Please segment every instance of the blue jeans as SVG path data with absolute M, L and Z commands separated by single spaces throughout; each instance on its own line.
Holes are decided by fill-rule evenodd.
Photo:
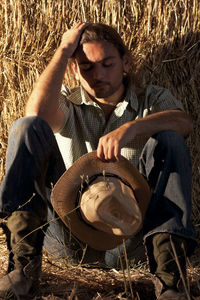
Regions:
M 86 263 L 98 263 L 112 267 L 119 267 L 119 253 L 123 261 L 124 251 L 124 246 L 122 245 L 117 248 L 106 251 L 97 251 L 84 244 L 71 234 L 53 210 L 50 200 L 51 188 L 65 171 L 65 166 L 56 141 L 51 129 L 45 121 L 38 117 L 24 117 L 14 122 L 10 130 L 6 162 L 6 174 L 0 188 L 0 211 L 2 216 L 11 214 L 14 210 L 24 210 L 32 212 L 40 216 L 41 220 L 41 225 L 48 221 L 48 227 L 45 232 L 44 243 L 46 250 L 56 257 L 67 258 L 75 263 L 81 262 Z M 138 168 L 141 174 L 145 177 L 153 192 L 150 204 L 145 219 L 143 229 L 135 236 L 126 241 L 126 251 L 129 259 L 143 260 L 145 256 L 144 246 L 142 240 L 144 239 L 150 266 L 154 263 L 152 252 L 151 238 L 156 233 L 166 232 L 178 235 L 188 240 L 188 249 L 193 250 L 195 243 L 195 232 L 190 220 L 191 214 L 191 167 L 190 156 L 183 137 L 172 131 L 164 131 L 155 135 L 148 140 L 142 151 Z

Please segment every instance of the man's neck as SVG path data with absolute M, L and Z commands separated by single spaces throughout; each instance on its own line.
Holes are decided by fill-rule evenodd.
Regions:
M 100 104 L 105 105 L 111 106 L 114 107 L 124 98 L 125 90 L 125 89 L 124 85 L 121 85 L 120 89 L 115 92 L 115 93 L 110 96 L 106 98 L 103 98 L 91 97 L 93 101 L 100 105 Z
M 108 122 L 108 120 L 110 117 L 116 106 L 117 105 L 105 104 L 104 104 L 100 102 L 98 102 L 98 104 L 101 108 L 104 113 L 105 118 Z
M 104 113 L 106 120 L 108 120 L 109 119 L 117 104 L 121 101 L 122 101 L 124 97 L 125 91 L 124 85 L 123 85 L 120 90 L 119 90 L 114 94 L 107 98 L 99 98 L 91 97 L 90 95 L 90 98 L 100 106 Z

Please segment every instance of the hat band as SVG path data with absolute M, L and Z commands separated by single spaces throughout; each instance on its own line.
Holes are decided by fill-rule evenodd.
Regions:
M 106 177 L 110 177 L 119 179 L 123 183 L 126 185 L 133 191 L 135 197 L 134 191 L 131 185 L 124 179 L 117 175 L 112 173 L 98 173 L 88 178 L 87 181 L 86 181 L 81 184 L 81 188 L 78 191 L 75 203 L 77 208 L 76 211 L 80 219 L 85 222 L 88 226 L 96 230 L 97 232 L 97 229 L 89 223 L 86 222 L 83 217 L 80 210 L 80 202 L 81 196 L 92 182 L 96 180 L 98 177 L 102 176 Z M 136 201 L 137 201 L 137 199 L 135 196 Z
M 118 179 L 124 183 L 126 185 L 133 191 L 135 197 L 135 195 L 134 190 L 130 184 L 124 179 L 117 175 L 112 173 L 98 173 L 88 178 L 86 182 L 86 180 L 81 184 L 81 188 L 79 189 L 77 197 L 76 204 L 79 204 L 80 200 L 80 195 L 85 192 L 85 191 L 91 183 L 99 177 L 101 176 L 106 177 L 113 177 Z

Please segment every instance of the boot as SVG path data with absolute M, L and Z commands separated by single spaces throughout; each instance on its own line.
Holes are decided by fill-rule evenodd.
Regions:
M 7 269 L 7 273 L 10 273 L 14 268 L 13 254 L 11 250 L 10 239 L 10 235 L 11 235 L 9 230 L 7 226 L 5 221 L 3 221 L 0 223 L 0 227 L 2 228 L 4 235 L 5 233 L 6 239 L 7 248 L 9 252 L 8 265 Z
M 43 241 L 43 234 L 42 230 L 37 228 L 41 226 L 41 222 L 38 216 L 29 212 L 23 211 L 15 211 L 8 219 L 7 226 L 10 233 L 10 245 L 12 253 L 12 257 L 14 264 L 14 270 L 10 272 L 1 279 L 0 280 L 0 297 L 16 296 L 18 300 L 23 296 L 27 296 L 37 290 L 39 282 L 39 277 L 41 269 L 41 256 Z
M 191 299 L 190 296 L 188 297 L 186 293 L 180 283 L 180 287 L 178 282 L 177 287 L 167 287 L 158 277 L 154 277 L 153 280 L 154 281 L 156 298 L 158 300 L 186 300 Z
M 167 233 L 161 233 L 154 235 L 152 240 L 153 244 L 153 250 L 154 258 L 156 262 L 157 266 L 155 273 L 156 277 L 155 286 L 157 299 L 161 300 L 168 299 L 181 300 L 188 299 L 186 294 L 187 290 L 183 292 L 178 288 L 182 285 L 183 286 L 181 278 L 186 278 L 186 240 L 180 237 L 175 235 L 171 235 Z M 176 254 L 173 253 L 175 249 Z

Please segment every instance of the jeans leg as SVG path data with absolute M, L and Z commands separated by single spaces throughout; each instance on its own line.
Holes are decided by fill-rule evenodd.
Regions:
M 147 242 L 149 237 L 156 233 L 166 232 L 178 235 L 188 240 L 188 243 L 192 245 L 189 249 L 193 250 L 195 243 L 195 232 L 190 220 L 191 216 L 191 210 L 192 206 L 191 199 L 191 164 L 189 151 L 185 143 L 184 138 L 175 132 L 171 131 L 163 131 L 150 138 L 146 144 L 143 150 L 140 161 L 139 170 L 146 178 L 153 192 L 150 204 L 146 215 L 143 230 L 144 228 L 144 237 Z
M 78 264 L 81 258 L 81 255 L 83 251 L 84 245 L 76 239 L 68 229 L 64 223 L 60 220 L 58 216 L 50 205 L 48 205 L 48 209 L 47 218 L 49 223 L 47 229 L 45 233 L 44 242 L 44 247 L 49 254 L 55 259 L 63 258 L 68 260 L 72 263 L 76 263 Z
M 65 166 L 58 148 L 55 138 L 51 129 L 45 121 L 38 117 L 25 117 L 19 119 L 13 123 L 9 134 L 8 147 L 6 159 L 6 174 L 0 188 L 0 211 L 6 214 L 10 214 L 17 210 L 22 210 L 31 212 L 36 214 L 40 214 L 42 220 L 46 220 L 47 210 L 47 204 L 46 199 L 45 186 L 50 186 L 55 183 L 65 170 Z
M 125 268 L 126 266 L 126 258 L 125 260 L 126 254 L 129 261 L 132 260 L 134 264 L 146 262 L 145 249 L 144 245 L 143 244 L 143 232 L 141 229 L 141 231 L 131 238 L 127 239 L 125 242 L 125 250 L 123 244 L 113 249 L 105 251 L 105 262 L 107 266 L 114 268 L 121 268 L 121 261 L 123 265 Z
M 60 177 L 65 172 L 65 166 L 55 138 L 51 129 L 45 121 L 38 117 L 24 117 L 14 122 L 11 128 L 9 136 L 8 147 L 6 161 L 6 174 L 0 188 L 0 216 L 4 217 L 11 214 L 16 210 L 27 211 L 39 216 L 41 220 L 41 224 L 48 222 L 48 228 L 44 227 L 44 246 L 46 250 L 54 256 L 68 258 L 79 263 L 83 255 L 85 245 L 72 236 L 68 229 L 59 218 L 54 211 L 50 201 L 51 189 Z M 85 260 L 91 260 L 95 261 L 99 253 L 96 251 L 90 250 Z

